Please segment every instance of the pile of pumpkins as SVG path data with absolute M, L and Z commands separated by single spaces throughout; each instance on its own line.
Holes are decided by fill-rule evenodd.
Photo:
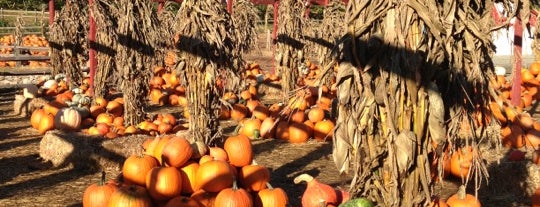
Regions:
M 333 98 L 335 97 L 335 93 L 331 92 L 327 86 L 316 87 L 314 86 L 305 86 L 301 89 L 291 98 L 285 103 L 277 103 L 267 106 L 259 100 L 256 83 L 251 83 L 246 89 L 241 91 L 238 95 L 231 92 L 225 92 L 222 98 L 231 105 L 229 106 L 223 105 L 221 109 L 220 119 L 225 120 L 231 119 L 238 122 L 238 133 L 242 134 L 252 139 L 260 139 L 273 138 L 286 140 L 292 143 L 303 143 L 312 138 L 318 141 L 328 141 L 332 140 L 333 129 L 335 125 L 335 121 L 330 116 L 330 112 Z M 249 64 L 247 77 L 261 74 L 258 64 Z M 274 81 L 265 74 L 263 81 Z M 319 98 L 319 89 L 322 95 Z
M 89 186 L 85 191 L 83 197 L 83 206 L 127 206 L 128 202 L 141 206 L 197 206 L 201 207 L 212 206 L 286 206 L 288 198 L 284 190 L 280 188 L 274 188 L 269 184 L 270 178 L 270 172 L 266 167 L 256 164 L 253 160 L 252 146 L 249 138 L 242 135 L 228 137 L 222 147 L 210 147 L 199 141 L 193 141 L 177 136 L 160 136 L 146 140 L 143 144 L 144 154 L 131 156 L 124 161 L 122 169 L 121 180 L 115 180 Z
M 99 97 L 93 98 L 87 94 L 88 90 L 88 78 L 83 79 L 83 85 L 69 91 L 64 78 L 61 76 L 54 79 L 44 80 L 37 84 L 36 88 L 30 90 L 33 96 L 45 96 L 52 100 L 44 104 L 42 108 L 37 109 L 33 111 L 30 120 L 32 127 L 38 130 L 40 134 L 45 134 L 48 130 L 57 129 L 68 131 L 81 131 L 90 135 L 98 135 L 110 138 L 132 134 L 147 134 L 152 135 L 173 133 L 187 128 L 185 123 L 178 121 L 177 117 L 170 113 L 161 113 L 147 119 L 136 125 L 125 125 L 124 118 L 124 101 L 122 97 L 115 98 L 111 100 Z
M 492 80 L 490 83 L 492 87 L 499 91 L 501 95 L 498 100 L 491 101 L 489 104 L 489 109 L 494 118 L 498 120 L 501 124 L 501 136 L 503 145 L 510 148 L 514 148 L 518 149 L 524 147 L 535 149 L 537 149 L 540 144 L 540 123 L 534 120 L 531 116 L 532 115 L 523 109 L 529 107 L 540 97 L 538 91 L 540 84 L 540 62 L 536 62 L 530 65 L 529 69 L 522 69 L 521 72 L 522 79 L 521 92 L 521 100 L 519 106 L 510 106 L 508 105 L 510 97 L 511 83 L 502 75 L 497 75 L 496 80 Z
M 44 36 L 31 35 L 27 35 L 23 37 L 21 44 L 22 46 L 33 47 L 49 47 L 49 43 Z M 0 45 L 7 46 L 14 45 L 15 41 L 15 35 L 5 35 L 0 38 Z M 48 61 L 29 61 L 26 63 L 23 62 L 23 65 L 27 65 L 31 67 L 44 67 L 49 65 Z M 37 51 L 31 50 L 27 52 L 33 56 L 44 56 L 48 55 L 48 51 Z M 16 66 L 16 61 L 0 61 L 0 67 L 5 67 L 7 66 L 12 67 Z M 13 48 L 0 48 L 0 54 L 13 54 Z
M 171 71 L 169 67 L 156 66 L 153 72 L 153 76 L 150 81 L 150 88 L 149 99 L 150 103 L 155 105 L 162 106 L 166 105 L 173 106 L 178 106 L 186 108 L 188 103 L 185 96 L 186 88 L 180 84 L 180 80 L 174 71 Z

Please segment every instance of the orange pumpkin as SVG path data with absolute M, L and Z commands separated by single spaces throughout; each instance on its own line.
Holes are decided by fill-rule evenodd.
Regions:
M 307 186 L 302 196 L 302 207 L 319 207 L 322 200 L 327 205 L 331 205 L 338 206 L 338 200 L 336 191 L 330 186 L 326 184 L 322 183 L 315 179 L 311 176 L 307 174 L 301 174 L 294 179 L 294 184 L 298 184 L 302 182 L 306 182 Z
M 240 186 L 248 191 L 251 191 L 258 192 L 261 190 L 266 189 L 267 185 L 266 187 L 267 182 L 269 182 L 270 178 L 270 174 L 269 170 L 265 167 L 260 165 L 246 165 L 241 168 L 238 174 L 238 180 L 240 184 Z
M 214 202 L 217 195 L 217 193 L 215 192 L 209 192 L 202 190 L 196 190 L 191 196 L 192 199 L 196 200 L 201 207 L 215 207 Z
M 182 177 L 182 193 L 185 194 L 192 194 L 195 190 L 196 189 L 195 182 L 195 177 L 200 165 L 196 162 L 194 161 L 190 161 L 180 168 L 180 173 Z
M 291 123 L 288 128 L 289 136 L 289 142 L 294 143 L 301 143 L 308 142 L 306 141 L 310 138 L 310 134 L 312 133 L 312 131 L 308 126 L 303 123 Z
M 108 102 L 107 106 L 106 107 L 107 112 L 115 116 L 116 117 L 122 116 L 124 108 L 122 103 L 113 100 L 113 101 Z
M 276 126 L 275 137 L 275 138 L 284 140 L 288 140 L 290 136 L 289 131 L 289 125 L 287 121 L 283 120 L 282 120 L 278 122 Z
M 464 185 L 460 186 L 458 192 L 447 199 L 447 202 L 448 206 L 453 207 L 481 207 L 480 201 L 474 196 L 470 194 L 466 194 L 466 190 Z
M 308 118 L 311 122 L 316 123 L 323 120 L 325 117 L 325 111 L 322 109 L 318 107 L 313 107 L 315 108 L 311 108 L 308 113 Z
M 212 160 L 201 164 L 200 165 L 195 177 L 196 183 L 196 189 L 202 189 L 207 192 L 219 192 L 226 188 L 228 188 L 232 186 L 234 180 L 230 165 L 227 162 L 219 160 Z
M 333 122 L 329 120 L 324 120 L 315 123 L 313 134 L 314 134 L 314 138 L 319 141 L 325 141 L 332 140 L 334 127 L 335 126 Z
M 306 119 L 306 114 L 304 110 L 294 110 L 290 115 L 290 121 L 292 122 L 299 123 L 303 123 Z
M 253 111 L 252 113 L 253 117 L 254 117 L 262 121 L 268 117 L 270 112 L 269 111 L 267 107 L 261 104 L 257 106 L 256 106 Z
M 38 130 L 41 135 L 43 135 L 48 131 L 54 129 L 55 125 L 54 124 L 54 118 L 53 114 L 48 113 L 48 114 L 43 115 L 39 121 Z
M 107 206 L 122 207 L 130 207 L 134 206 L 141 207 L 149 207 L 153 206 L 148 191 L 144 187 L 135 185 L 129 185 L 127 186 L 121 187 L 111 195 Z
M 157 200 L 167 200 L 180 195 L 182 191 L 182 177 L 179 171 L 174 167 L 166 167 L 162 166 L 153 168 L 146 174 L 146 187 L 151 197 Z
M 251 139 L 258 139 L 260 136 L 261 120 L 251 118 L 253 119 L 248 119 L 243 121 L 242 125 L 239 131 L 239 134 L 242 134 L 250 138 Z
M 218 147 L 209 147 L 209 153 L 210 157 L 211 157 L 216 160 L 228 161 L 229 160 L 227 152 L 222 148 Z
M 469 147 L 460 148 L 455 152 L 452 154 L 450 164 L 450 173 L 454 176 L 456 177 L 466 179 L 469 173 L 469 169 L 472 164 L 474 151 L 472 147 L 468 146 Z
M 278 207 L 287 206 L 288 202 L 288 197 L 286 193 L 283 189 L 279 188 L 273 188 L 269 183 L 267 187 L 267 188 L 262 190 L 257 193 L 254 199 L 254 206 L 257 207 Z
M 34 129 L 38 129 L 41 118 L 45 115 L 45 110 L 40 108 L 41 109 L 37 109 L 32 112 L 31 119 L 30 118 L 31 125 Z
M 246 106 L 239 104 L 234 104 L 230 113 L 231 117 L 231 119 L 236 120 L 234 121 L 239 121 L 245 118 L 249 115 L 249 110 Z
M 138 156 L 133 155 L 127 158 L 124 162 L 122 169 L 122 174 L 125 182 L 131 183 L 142 186 L 146 186 L 146 179 L 147 173 L 154 168 L 158 166 L 158 161 L 154 157 L 146 155 Z
M 215 206 L 221 206 L 226 207 L 224 206 L 245 207 L 252 207 L 253 205 L 253 200 L 250 194 L 245 190 L 241 188 L 238 188 L 235 183 L 233 187 L 224 189 L 217 194 L 215 201 Z
M 162 154 L 162 158 L 163 162 L 170 166 L 176 167 L 180 167 L 186 163 L 191 157 L 193 153 L 193 149 L 190 144 L 185 138 L 179 137 L 172 137 L 166 144 L 163 149 Z
M 239 134 L 240 135 L 228 137 L 225 141 L 224 145 L 224 149 L 228 156 L 230 164 L 236 167 L 242 167 L 251 164 L 253 158 L 253 154 L 251 142 L 249 138 L 245 135 Z
M 200 207 L 200 205 L 195 199 L 188 197 L 182 196 L 178 196 L 169 200 L 164 206 L 167 207 Z
M 275 136 L 275 129 L 274 125 L 275 123 L 275 119 L 271 117 L 268 117 L 262 121 L 260 128 L 260 137 L 264 139 L 269 138 L 274 138 Z
M 96 118 L 96 123 L 102 123 L 109 124 L 113 124 L 114 118 L 115 117 L 111 114 L 107 113 L 103 113 L 99 114 Z

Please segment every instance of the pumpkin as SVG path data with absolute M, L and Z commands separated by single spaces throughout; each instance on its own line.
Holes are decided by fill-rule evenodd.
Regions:
M 294 184 L 298 184 L 302 182 L 307 182 L 307 186 L 302 196 L 302 200 L 301 202 L 303 207 L 321 207 L 321 200 L 324 204 L 324 206 L 331 205 L 337 206 L 339 204 L 336 192 L 332 187 L 326 184 L 322 183 L 315 179 L 311 176 L 307 174 L 301 174 L 294 179 Z
M 260 136 L 260 134 L 261 120 L 253 118 L 252 119 L 248 119 L 243 121 L 242 125 L 239 131 L 239 133 L 244 135 L 250 138 L 251 139 L 258 139 Z
M 117 190 L 118 190 L 118 186 L 111 184 L 105 182 L 105 172 L 102 172 L 102 175 L 100 180 L 99 183 L 88 186 L 85 190 L 83 194 L 83 199 L 82 203 L 83 207 L 97 207 L 106 206 L 112 194 Z
M 531 201 L 532 207 L 540 207 L 540 188 L 538 188 L 531 197 Z
M 113 101 L 108 102 L 106 108 L 107 112 L 117 117 L 120 116 L 122 116 L 124 108 L 122 103 L 113 100 Z
M 96 123 L 102 123 L 109 124 L 113 124 L 114 118 L 115 117 L 111 114 L 107 113 L 103 113 L 99 114 L 96 118 Z
M 332 140 L 334 127 L 335 126 L 333 122 L 329 120 L 324 120 L 322 121 L 316 122 L 314 128 L 313 132 L 315 140 L 321 141 Z
M 249 115 L 249 109 L 245 106 L 241 104 L 234 104 L 230 113 L 231 119 L 236 120 L 234 121 L 239 121 L 245 118 Z
M 240 135 L 228 137 L 225 141 L 224 145 L 224 149 L 228 156 L 229 161 L 233 166 L 238 167 L 242 167 L 251 164 L 253 159 L 253 154 L 251 142 L 249 138 L 245 135 L 239 134 Z
M 285 106 L 281 103 L 276 103 L 272 105 L 268 108 L 269 110 L 270 116 L 273 117 L 278 117 L 280 113 L 284 107 Z
M 110 198 L 107 206 L 110 207 L 152 207 L 152 202 L 148 193 L 146 189 L 143 187 L 135 185 L 130 185 L 128 186 L 122 187 L 112 194 Z
M 265 167 L 260 165 L 247 165 L 242 167 L 239 171 L 238 176 L 239 174 L 238 179 L 240 186 L 248 191 L 253 191 L 257 192 L 266 188 L 268 183 L 270 179 L 270 174 L 269 170 Z
M 433 197 L 429 205 L 427 206 L 430 207 L 448 207 L 447 203 L 444 200 L 437 197 Z
M 174 115 L 169 113 L 166 113 L 161 116 L 163 116 L 162 120 L 164 123 L 172 125 L 172 126 L 176 125 L 177 121 L 175 116 Z
M 275 137 L 275 129 L 274 124 L 276 124 L 275 121 L 276 120 L 272 117 L 268 117 L 262 121 L 259 132 L 260 133 L 260 137 L 264 139 L 267 138 L 271 138 Z
M 253 112 L 257 106 L 261 106 L 263 104 L 260 101 L 256 100 L 247 100 L 246 102 L 246 106 L 250 112 Z
M 310 138 L 310 134 L 312 134 L 312 130 L 308 126 L 303 123 L 291 123 L 289 127 L 288 128 L 288 132 L 289 136 L 288 141 L 291 143 L 305 143 Z
M 222 148 L 218 147 L 209 147 L 209 154 L 212 158 L 217 160 L 228 161 L 229 159 L 227 152 Z
M 49 113 L 42 116 L 39 122 L 38 129 L 38 130 L 41 135 L 44 135 L 46 132 L 55 128 L 54 121 L 54 115 Z
M 194 161 L 190 161 L 180 168 L 180 173 L 182 177 L 182 193 L 185 194 L 189 194 L 193 193 L 196 188 L 195 183 L 195 177 L 200 165 L 196 162 Z
M 252 113 L 252 116 L 262 121 L 268 117 L 270 112 L 269 111 L 267 107 L 261 104 L 255 107 Z
M 306 119 L 306 114 L 304 110 L 294 110 L 290 115 L 290 121 L 296 123 L 303 123 Z
M 203 190 L 196 190 L 191 196 L 191 198 L 197 201 L 201 207 L 214 207 L 214 202 L 217 195 L 217 193 L 213 192 L 207 192 Z
M 76 109 L 70 108 L 63 108 L 56 114 L 54 122 L 56 128 L 63 130 L 78 130 L 80 127 L 81 123 L 81 119 L 82 119 L 80 114 Z
M 142 186 L 146 186 L 146 177 L 147 173 L 154 168 L 158 166 L 158 161 L 153 157 L 148 155 L 136 156 L 134 155 L 129 157 L 124 161 L 122 169 L 122 174 L 125 182 L 131 183 Z
M 67 105 L 64 104 L 56 101 L 52 101 L 47 103 L 43 106 L 43 108 L 47 114 L 48 113 L 49 113 L 53 115 L 53 116 L 57 114 L 58 111 L 62 108 L 66 107 Z
M 323 120 L 325 117 L 325 111 L 322 109 L 318 107 L 313 107 L 315 108 L 311 108 L 308 113 L 308 118 L 311 122 L 316 123 Z
M 458 192 L 447 199 L 446 203 L 451 207 L 481 207 L 481 204 L 479 200 L 474 196 L 470 194 L 466 194 L 466 189 L 464 185 L 461 185 L 458 190 Z
M 200 207 L 200 205 L 195 199 L 188 197 L 182 196 L 178 196 L 169 200 L 164 206 L 167 207 Z
M 251 196 L 245 189 L 239 188 L 237 187 L 236 183 L 234 183 L 232 188 L 228 188 L 224 189 L 218 193 L 215 200 L 214 205 L 218 207 L 252 207 L 253 205 L 253 200 Z
M 182 177 L 179 171 L 174 167 L 167 167 L 162 166 L 158 167 L 155 167 L 148 172 L 146 176 L 146 187 L 151 197 L 157 200 L 167 200 L 180 195 L 182 191 Z
M 230 165 L 227 162 L 219 160 L 211 160 L 200 164 L 195 177 L 196 185 L 196 189 L 202 189 L 208 192 L 219 192 L 224 189 L 232 186 L 234 180 Z
M 291 109 L 306 110 L 308 107 L 308 103 L 303 96 L 295 96 L 288 100 L 288 105 Z
M 30 120 L 31 124 L 31 125 L 34 129 L 38 129 L 41 118 L 45 115 L 45 110 L 43 109 L 37 109 L 32 112 Z
M 275 131 L 275 138 L 284 140 L 288 140 L 290 135 L 289 134 L 289 125 L 287 121 L 283 120 L 282 120 L 277 123 Z
M 280 207 L 287 206 L 288 202 L 288 197 L 286 193 L 283 189 L 279 188 L 273 188 L 268 182 L 267 184 L 267 188 L 265 189 L 260 190 L 256 195 L 254 199 L 254 206 L 257 207 Z
M 459 148 L 457 151 L 452 154 L 450 164 L 450 173 L 454 176 L 460 178 L 467 178 L 469 173 L 469 169 L 472 164 L 474 151 L 472 147 L 469 146 L 464 148 Z
M 179 137 L 172 137 L 167 143 L 164 147 L 162 153 L 162 161 L 170 166 L 176 167 L 180 167 L 186 163 L 191 157 L 193 153 L 193 149 L 190 144 L 185 138 Z

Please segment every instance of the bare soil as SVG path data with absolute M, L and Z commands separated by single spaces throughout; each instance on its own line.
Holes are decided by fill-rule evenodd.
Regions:
M 53 168 L 39 158 L 39 144 L 42 137 L 36 130 L 32 129 L 28 117 L 21 117 L 13 112 L 13 97 L 19 91 L 0 89 L 0 206 L 81 206 L 82 194 L 85 188 L 99 180 L 100 170 L 96 168 L 79 168 L 77 163 L 71 163 L 65 167 L 59 168 Z M 253 141 L 256 162 L 267 167 L 271 170 L 271 182 L 273 186 L 282 188 L 289 194 L 291 205 L 300 206 L 301 195 L 306 185 L 294 185 L 292 179 L 302 173 L 308 173 L 323 182 L 336 187 L 346 188 L 350 180 L 349 176 L 340 176 L 332 160 L 332 146 L 330 142 L 323 143 L 310 141 L 304 144 L 292 144 L 277 140 L 271 140 Z M 524 183 L 531 180 L 531 175 L 527 174 L 527 160 L 516 164 L 509 164 L 504 161 L 507 150 L 497 151 L 493 149 L 486 149 L 486 161 L 490 165 L 489 170 L 492 175 L 488 186 L 484 186 L 478 194 L 483 206 L 530 206 L 529 198 L 523 193 L 527 187 Z M 247 59 L 258 63 L 266 70 L 272 70 L 272 61 L 271 52 L 262 44 L 260 49 L 249 54 Z M 462 181 L 455 179 L 450 179 L 435 185 L 435 193 L 443 198 L 447 198 L 457 190 L 457 186 Z M 120 173 L 116 170 L 109 170 L 107 178 L 112 178 Z M 502 160 L 501 165 L 497 162 Z

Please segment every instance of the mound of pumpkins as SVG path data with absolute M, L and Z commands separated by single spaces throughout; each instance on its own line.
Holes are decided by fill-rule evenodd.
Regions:
M 37 109 L 33 111 L 30 120 L 32 127 L 38 130 L 40 134 L 45 134 L 48 130 L 57 129 L 68 131 L 80 131 L 92 135 L 99 135 L 108 138 L 115 138 L 119 136 L 142 133 L 152 135 L 173 133 L 187 128 L 185 123 L 178 121 L 177 117 L 170 113 L 161 113 L 147 119 L 136 125 L 126 125 L 124 118 L 124 99 L 120 97 L 109 100 L 100 97 L 94 98 L 88 95 L 88 78 L 84 79 L 83 84 L 79 87 L 69 91 L 67 85 L 62 77 L 43 81 L 37 84 L 37 89 L 31 91 L 39 91 L 34 96 L 45 96 L 52 100 L 44 104 L 42 108 Z
M 142 144 L 145 150 L 144 155 L 135 155 L 126 159 L 122 168 L 121 179 L 91 185 L 85 191 L 83 197 L 83 206 L 125 206 L 129 203 L 139 206 L 274 206 L 286 206 L 288 198 L 284 190 L 280 188 L 274 188 L 269 184 L 270 178 L 270 172 L 266 167 L 256 164 L 253 160 L 252 146 L 249 138 L 243 135 L 228 137 L 222 147 L 210 147 L 199 141 L 189 141 L 183 137 L 173 136 L 159 136 L 155 138 L 150 138 Z
M 536 62 L 530 65 L 529 69 L 522 69 L 521 72 L 522 79 L 521 90 L 521 100 L 519 106 L 510 106 L 506 103 L 509 103 L 511 85 L 503 75 L 498 75 L 496 79 L 491 81 L 490 83 L 492 87 L 500 91 L 501 96 L 498 98 L 501 100 L 495 100 L 489 103 L 489 109 L 494 118 L 496 118 L 501 124 L 501 135 L 503 145 L 510 148 L 520 148 L 524 147 L 535 149 L 537 149 L 540 144 L 540 123 L 534 120 L 531 116 L 532 115 L 523 109 L 529 107 L 540 97 L 538 91 L 540 84 L 540 62 Z
M 258 96 L 257 83 L 251 83 L 246 89 L 242 90 L 237 94 L 230 92 L 225 92 L 222 98 L 231 105 L 222 105 L 220 119 L 225 120 L 231 119 L 238 122 L 238 133 L 242 134 L 252 139 L 260 139 L 273 138 L 286 140 L 292 143 L 302 143 L 306 142 L 311 138 L 318 141 L 327 141 L 332 140 L 333 129 L 335 125 L 335 122 L 330 115 L 332 100 L 335 96 L 335 91 L 330 91 L 328 87 L 324 85 L 320 87 L 310 86 L 303 86 L 296 94 L 285 103 L 276 103 L 268 106 L 261 102 Z M 258 64 L 252 62 L 246 69 L 244 76 L 250 78 L 257 79 L 256 75 L 261 77 L 262 72 Z M 279 80 L 275 75 L 262 75 L 262 81 L 271 81 Z M 321 90 L 321 96 L 318 95 Z
M 21 45 L 29 47 L 49 47 L 49 43 L 44 36 L 31 35 L 27 35 L 23 37 Z M 1 37 L 0 38 L 0 45 L 6 46 L 10 46 L 14 45 L 15 41 L 15 35 L 6 35 Z M 23 65 L 27 65 L 31 67 L 43 67 L 49 65 L 48 61 L 28 61 L 27 63 L 23 61 Z M 43 51 L 29 50 L 28 53 L 33 56 L 44 56 L 48 55 L 48 51 Z M 0 67 L 12 67 L 16 66 L 16 61 L 0 61 Z M 0 48 L 0 54 L 13 54 L 13 48 Z

